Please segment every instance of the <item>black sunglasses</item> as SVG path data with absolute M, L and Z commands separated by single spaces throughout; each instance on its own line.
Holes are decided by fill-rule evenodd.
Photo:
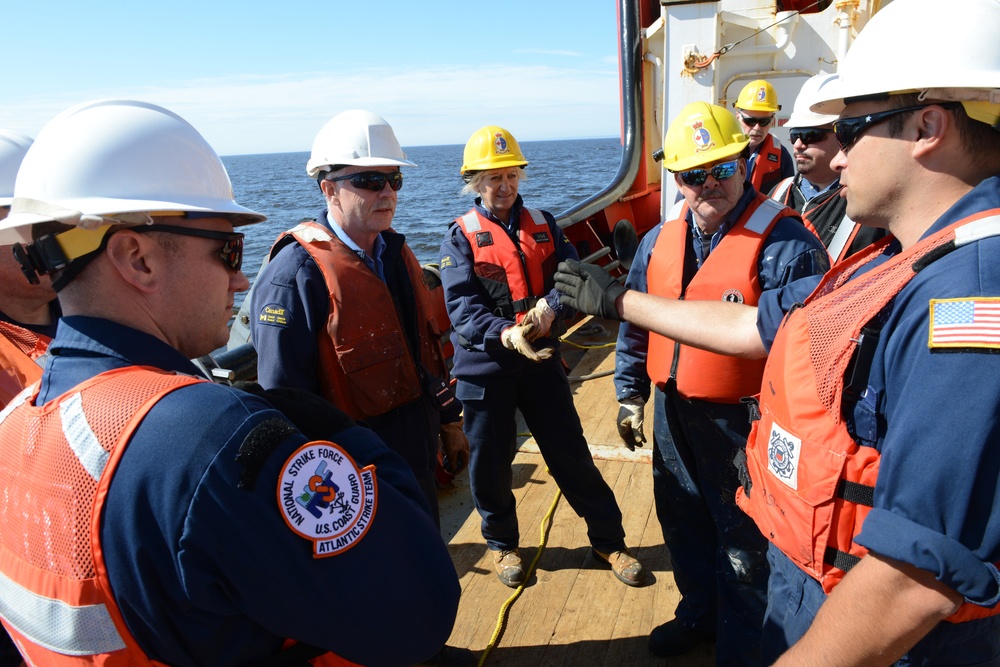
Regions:
M 749 127 L 751 127 L 759 125 L 766 128 L 774 119 L 773 115 L 761 118 L 745 116 L 741 114 L 740 119 L 743 123 Z
M 840 119 L 833 122 L 834 132 L 841 150 L 845 150 L 858 140 L 863 133 L 872 127 L 892 117 L 911 112 L 936 104 L 935 103 L 910 106 L 854 117 Z M 955 109 L 962 103 L 957 102 L 939 103 L 938 105 L 946 109 Z
M 222 232 L 161 224 L 153 224 L 128 228 L 132 231 L 143 233 L 148 232 L 160 232 L 172 234 L 217 240 L 225 242 L 218 255 L 220 259 L 227 267 L 236 272 L 241 269 L 244 249 L 244 234 L 235 232 Z
M 396 191 L 400 190 L 403 184 L 403 173 L 398 171 L 387 173 L 372 171 L 366 171 L 338 177 L 325 179 L 331 181 L 340 181 L 349 180 L 352 186 L 356 188 L 368 190 L 377 192 L 381 191 L 387 182 L 392 190 Z
M 823 129 L 810 128 L 808 129 L 793 129 L 789 131 L 790 139 L 793 144 L 797 141 L 801 141 L 805 145 L 809 145 L 824 141 L 827 137 L 830 131 Z
M 693 186 L 700 186 L 706 182 L 709 174 L 718 181 L 722 181 L 731 177 L 736 173 L 738 166 L 738 160 L 732 160 L 732 161 L 716 164 L 708 170 L 699 168 L 685 171 L 679 173 L 680 178 L 686 185 Z

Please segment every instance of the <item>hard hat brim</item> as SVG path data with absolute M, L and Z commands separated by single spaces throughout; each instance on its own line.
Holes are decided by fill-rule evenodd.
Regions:
M 741 154 L 751 141 L 747 140 L 731 144 L 674 162 L 668 166 L 665 163 L 664 168 L 673 173 L 685 171 L 712 162 L 729 157 L 735 157 Z
M 365 166 L 370 167 L 393 166 L 400 166 L 417 167 L 417 164 L 408 160 L 389 158 L 381 158 L 367 157 L 344 160 L 336 162 L 337 165 L 350 166 Z M 329 162 L 324 162 L 319 164 L 307 164 L 307 173 L 309 177 L 316 178 L 320 172 L 329 171 L 334 165 Z
M 91 215 L 111 216 L 126 213 L 171 211 L 210 214 L 215 214 L 230 221 L 234 227 L 257 223 L 266 220 L 267 216 L 234 203 L 220 205 L 216 202 L 206 202 L 201 206 L 192 203 L 182 204 L 175 202 L 151 200 L 122 200 L 110 198 L 80 198 L 76 199 L 59 200 L 59 205 L 68 210 L 98 212 Z M 14 205 L 7 217 L 0 221 L 0 245 L 31 242 L 31 226 L 56 221 L 52 216 L 17 210 Z

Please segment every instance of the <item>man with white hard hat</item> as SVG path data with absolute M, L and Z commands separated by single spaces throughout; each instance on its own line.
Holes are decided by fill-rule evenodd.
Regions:
M 55 293 L 47 276 L 31 283 L 26 280 L 14 255 L 12 246 L 0 246 L 0 407 L 4 407 L 10 399 L 41 376 L 47 345 L 56 332 L 56 325 L 60 312 Z M 11 205 L 18 168 L 32 141 L 28 136 L 0 129 L 0 221 L 5 218 Z
M 840 176 L 831 163 L 840 150 L 831 124 L 838 118 L 836 114 L 821 114 L 811 111 L 810 107 L 835 85 L 838 78 L 837 74 L 819 74 L 807 80 L 799 91 L 792 114 L 784 127 L 789 128 L 797 174 L 783 180 L 770 192 L 772 198 L 798 211 L 803 216 L 803 222 L 819 236 L 830 254 L 831 263 L 835 263 L 865 248 L 885 235 L 885 230 L 860 225 L 852 221 L 846 214 L 847 200 L 839 195 L 844 187 L 840 184 Z
M 757 309 L 731 304 L 664 300 L 625 290 L 606 274 L 582 265 L 563 265 L 556 278 L 568 301 L 589 312 L 618 315 L 652 330 L 726 353 L 761 356 L 770 349 L 738 501 L 770 541 L 771 579 L 763 645 L 776 655 L 791 646 L 778 665 L 999 665 L 1000 660 L 1000 455 L 1000 336 L 996 327 L 1000 298 L 1000 90 L 1000 1 L 968 0 L 943 8 L 933 0 L 895 0 L 871 19 L 843 59 L 837 91 L 812 110 L 839 116 L 833 125 L 841 150 L 832 165 L 840 172 L 851 220 L 888 231 L 892 235 L 832 270 L 815 291 L 814 279 L 763 294 Z M 960 58 L 945 36 L 961 36 Z
M 303 222 L 278 237 L 251 293 L 251 336 L 258 355 L 258 382 L 265 388 L 293 388 L 321 395 L 353 418 L 362 420 L 407 461 L 424 494 L 430 516 L 439 523 L 435 469 L 442 444 L 449 473 L 458 474 L 467 464 L 470 448 L 462 429 L 462 407 L 449 386 L 442 337 L 450 328 L 441 287 L 430 285 L 403 235 L 390 228 L 404 176 L 399 167 L 411 167 L 390 125 L 375 113 L 353 109 L 334 116 L 317 134 L 307 166 L 308 176 L 317 179 L 326 206 L 315 220 Z M 432 664 L 462 664 L 476 661 L 470 652 L 446 646 Z
M 226 343 L 235 293 L 249 287 L 241 268 L 244 235 L 233 228 L 262 221 L 265 216 L 236 204 L 227 173 L 216 153 L 189 123 L 166 109 L 142 102 L 111 100 L 77 104 L 45 125 L 21 164 L 10 214 L 0 225 L 0 243 L 25 242 L 21 255 L 24 272 L 51 274 L 64 311 L 42 380 L 20 393 L 0 415 L 0 619 L 32 665 L 139 664 L 201 665 L 294 664 L 406 665 L 433 653 L 450 634 L 460 591 L 453 565 L 404 462 L 370 433 L 328 404 L 303 392 L 251 394 L 205 380 L 191 361 Z M 344 625 L 345 614 L 369 621 Z

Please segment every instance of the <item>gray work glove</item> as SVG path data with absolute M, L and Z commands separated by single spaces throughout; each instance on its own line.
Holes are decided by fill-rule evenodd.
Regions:
M 524 329 L 524 336 L 529 342 L 533 342 L 538 338 L 543 337 L 548 335 L 556 317 L 556 313 L 549 305 L 545 298 L 539 299 L 534 307 L 526 312 L 520 324 Z
M 642 447 L 646 440 L 643 429 L 645 399 L 638 397 L 623 399 L 619 401 L 620 407 L 617 419 L 617 424 L 619 435 L 630 451 L 634 451 L 636 446 Z
M 616 304 L 617 298 L 628 290 L 602 268 L 596 265 L 583 263 L 575 260 L 567 260 L 559 263 L 555 276 L 555 287 L 561 293 L 560 302 L 587 314 L 594 315 L 607 319 L 620 320 Z
M 537 350 L 533 347 L 524 334 L 525 328 L 521 325 L 516 325 L 504 329 L 501 334 L 501 341 L 504 347 L 510 350 L 515 351 L 521 354 L 532 361 L 539 362 L 551 358 L 553 353 L 553 349 L 548 347 Z

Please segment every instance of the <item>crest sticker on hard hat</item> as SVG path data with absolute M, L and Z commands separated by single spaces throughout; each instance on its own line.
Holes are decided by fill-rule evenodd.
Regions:
M 496 155 L 502 155 L 510 153 L 510 149 L 507 141 L 501 132 L 495 132 L 494 137 L 494 144 Z
M 764 102 L 767 98 L 767 91 L 765 87 L 762 86 L 758 88 L 755 99 L 759 102 Z
M 692 136 L 693 141 L 696 147 L 696 151 L 699 152 L 711 149 L 716 145 L 712 138 L 711 134 L 704 126 L 703 121 L 695 121 L 691 126 L 693 131 Z
M 314 543 L 314 557 L 319 558 L 344 552 L 361 540 L 373 521 L 377 506 L 377 491 L 373 465 L 361 470 L 347 452 L 338 445 L 327 441 L 306 442 L 283 463 L 277 490 L 278 504 L 286 523 L 292 531 Z

